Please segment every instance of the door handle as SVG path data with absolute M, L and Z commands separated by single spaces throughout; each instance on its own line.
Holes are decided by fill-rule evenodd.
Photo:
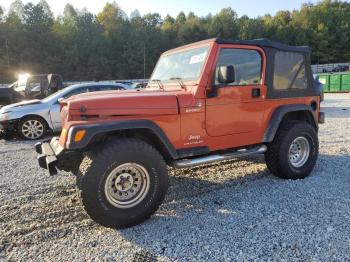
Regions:
M 255 97 L 260 97 L 261 94 L 260 89 L 261 88 L 253 88 L 252 91 L 252 97 L 257 98 Z

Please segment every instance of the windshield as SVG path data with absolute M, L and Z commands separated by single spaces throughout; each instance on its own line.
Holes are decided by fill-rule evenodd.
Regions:
M 66 99 L 72 96 L 88 92 L 92 92 L 95 91 L 95 85 L 83 84 L 75 84 L 77 85 L 72 85 L 56 92 L 43 99 L 42 100 L 43 103 L 50 102 L 54 101 L 55 103 L 59 98 L 63 98 Z M 102 89 L 97 89 L 100 90 Z
M 18 79 L 17 86 L 26 86 L 27 82 L 27 79 L 20 79 L 19 81 Z
M 201 72 L 209 50 L 209 46 L 202 47 L 167 55 L 162 56 L 158 62 L 156 67 L 152 75 L 151 81 L 154 80 L 158 80 L 162 81 L 173 80 L 176 78 L 180 78 L 183 80 L 197 80 L 199 77 Z
M 60 95 L 66 93 L 67 90 L 65 89 L 57 91 L 56 92 L 50 95 L 43 99 L 42 100 L 43 103 L 49 102 L 50 101 L 56 97 L 56 99 L 60 98 L 62 96 Z
M 30 76 L 27 74 L 23 74 L 19 75 L 17 82 L 17 86 L 26 86 L 28 79 Z
M 40 86 L 40 78 L 38 77 L 29 77 L 27 81 L 27 82 L 32 90 L 34 88 Z

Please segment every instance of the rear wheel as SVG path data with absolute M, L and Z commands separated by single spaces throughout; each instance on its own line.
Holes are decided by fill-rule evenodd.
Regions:
M 40 139 L 44 137 L 46 135 L 47 131 L 47 126 L 44 120 L 39 117 L 34 116 L 30 116 L 21 120 L 18 126 L 18 132 L 21 137 L 25 139 L 32 140 Z
M 115 228 L 124 228 L 138 224 L 149 218 L 157 209 L 163 200 L 168 186 L 168 174 L 166 165 L 164 160 L 157 150 L 150 145 L 140 140 L 126 138 L 110 141 L 88 153 L 83 160 L 80 166 L 80 171 L 81 175 L 80 184 L 82 200 L 86 211 L 92 219 L 103 226 Z
M 273 174 L 279 177 L 289 179 L 300 179 L 309 175 L 312 171 L 317 160 L 319 147 L 317 134 L 314 128 L 308 123 L 296 121 L 282 123 L 273 141 L 268 146 L 268 150 L 265 154 L 266 165 Z

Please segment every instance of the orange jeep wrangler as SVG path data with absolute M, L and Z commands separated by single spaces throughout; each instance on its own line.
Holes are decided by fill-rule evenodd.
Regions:
M 310 48 L 290 46 L 265 40 L 235 41 L 212 39 L 180 47 L 166 52 L 160 57 L 146 89 L 131 91 L 109 91 L 79 95 L 61 102 L 61 114 L 63 130 L 60 136 L 48 141 L 36 144 L 39 165 L 55 175 L 58 170 L 69 171 L 76 175 L 85 209 L 92 219 L 104 226 L 115 228 L 129 227 L 142 222 L 151 216 L 163 201 L 168 185 L 167 165 L 179 168 L 191 167 L 256 154 L 264 154 L 268 169 L 276 176 L 288 179 L 298 179 L 306 177 L 313 169 L 318 156 L 318 124 L 324 122 L 324 115 L 320 110 L 322 91 L 313 79 L 310 63 Z

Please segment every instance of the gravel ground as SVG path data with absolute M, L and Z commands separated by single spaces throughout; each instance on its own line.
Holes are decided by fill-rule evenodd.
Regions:
M 261 157 L 249 158 L 236 162 L 228 162 L 201 168 L 171 171 L 170 189 L 164 203 L 153 217 L 143 224 L 126 230 L 115 230 L 104 228 L 91 221 L 84 212 L 76 191 L 73 177 L 66 173 L 51 178 L 37 166 L 33 143 L 20 141 L 0 142 L 0 261 L 131 261 L 142 254 L 159 261 L 184 261 L 207 260 L 225 261 L 262 260 L 279 261 L 283 260 L 326 261 L 350 261 L 350 94 L 327 95 L 323 107 L 327 115 L 327 123 L 320 128 L 320 156 L 314 172 L 307 179 L 296 181 L 286 181 L 270 175 Z

